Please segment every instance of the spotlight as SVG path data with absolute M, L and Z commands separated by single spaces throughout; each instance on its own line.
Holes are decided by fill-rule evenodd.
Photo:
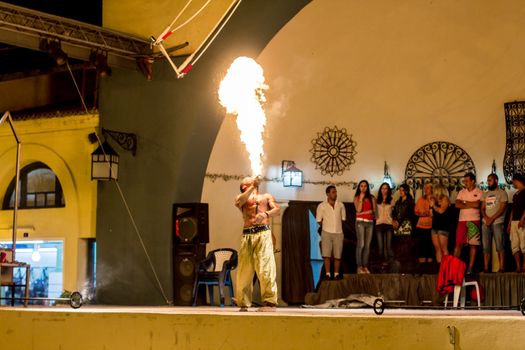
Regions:
M 42 39 L 40 42 L 39 48 L 44 51 L 47 51 L 50 56 L 55 60 L 58 65 L 63 65 L 67 62 L 68 58 L 68 56 L 61 48 L 61 43 L 58 41 L 50 41 L 46 39 Z
M 104 78 L 111 75 L 112 73 L 111 68 L 108 66 L 107 53 L 106 54 L 94 51 L 93 50 L 90 54 L 89 60 L 92 65 L 96 68 L 98 73 L 100 77 Z
M 140 70 L 145 76 L 148 81 L 152 81 L 152 74 L 153 72 L 152 67 L 154 60 L 151 58 L 146 57 L 142 57 L 137 59 L 137 63 Z

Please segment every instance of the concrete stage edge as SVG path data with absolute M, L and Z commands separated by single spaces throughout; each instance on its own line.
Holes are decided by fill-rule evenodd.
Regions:
M 416 348 L 426 349 L 523 349 L 525 342 L 525 317 L 518 311 L 454 311 L 406 310 L 387 309 L 382 316 L 376 316 L 371 309 L 329 310 L 290 308 L 281 308 L 272 313 L 262 313 L 252 309 L 246 313 L 239 313 L 236 308 L 200 307 L 117 307 L 85 306 L 76 310 L 63 307 L 0 307 L 0 349 L 73 349 L 77 350 L 118 349 L 263 349 L 411 349 Z M 455 327 L 455 348 L 451 341 L 449 327 Z

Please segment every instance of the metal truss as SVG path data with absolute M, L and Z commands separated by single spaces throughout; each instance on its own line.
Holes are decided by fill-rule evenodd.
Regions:
M 137 69 L 136 59 L 143 57 L 149 57 L 153 53 L 150 40 L 136 37 L 77 21 L 0 2 L 0 42 L 30 49 L 39 50 L 41 40 L 44 39 L 60 41 L 62 49 L 71 57 L 87 61 L 92 50 L 107 53 L 109 65 L 126 68 Z

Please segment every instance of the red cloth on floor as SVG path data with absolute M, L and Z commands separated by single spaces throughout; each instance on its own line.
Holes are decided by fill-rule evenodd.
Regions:
M 452 255 L 445 255 L 442 259 L 437 279 L 436 290 L 441 294 L 452 293 L 455 285 L 462 285 L 466 268 L 466 263 L 456 257 Z

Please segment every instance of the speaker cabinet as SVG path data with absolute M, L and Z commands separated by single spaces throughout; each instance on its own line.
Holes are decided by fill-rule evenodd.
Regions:
M 184 203 L 182 204 L 173 204 L 173 220 L 174 242 L 177 243 L 209 243 L 208 203 Z
M 196 276 L 195 273 L 199 263 L 205 259 L 206 251 L 206 244 L 188 244 L 180 243 L 174 245 L 173 271 L 174 279 L 173 297 L 174 305 L 191 306 L 193 302 L 193 290 Z M 199 304 L 205 304 L 205 292 L 203 288 L 200 288 L 204 291 L 199 294 Z

